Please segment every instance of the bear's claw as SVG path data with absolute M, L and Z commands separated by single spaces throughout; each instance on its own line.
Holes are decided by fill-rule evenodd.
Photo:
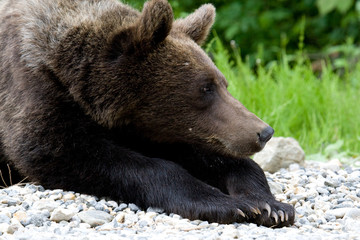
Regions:
M 264 208 L 268 213 L 268 217 L 270 217 L 271 213 L 271 208 L 269 204 L 267 203 L 266 202 Z
M 260 212 L 259 208 L 255 207 L 251 207 L 250 205 L 250 208 L 251 212 L 255 214 L 256 215 L 257 215 L 261 214 L 261 210 Z
M 281 222 L 284 222 L 284 217 L 285 219 L 284 212 L 281 210 L 278 211 L 278 215 L 280 218 Z
M 276 225 L 278 222 L 278 216 L 276 212 L 272 211 L 271 216 L 273 218 L 274 218 Z
M 262 213 L 260 209 L 258 208 L 256 208 L 257 211 L 260 216 Z
M 295 215 L 294 209 L 291 205 L 273 200 L 267 201 L 257 201 L 247 202 L 246 204 L 242 204 L 241 210 L 238 210 L 240 216 L 247 219 L 240 219 L 259 224 L 257 225 L 262 225 L 270 227 L 279 227 L 288 226 L 293 224 Z
M 246 218 L 246 216 L 242 210 L 238 209 L 237 208 L 238 213 L 244 218 Z

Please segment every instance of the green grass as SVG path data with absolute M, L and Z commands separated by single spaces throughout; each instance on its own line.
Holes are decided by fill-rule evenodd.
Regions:
M 299 57 L 297 62 L 290 65 L 285 56 L 281 62 L 274 62 L 265 68 L 259 64 L 256 69 L 256 73 L 241 58 L 237 51 L 229 54 L 220 41 L 216 38 L 208 45 L 208 49 L 213 55 L 216 65 L 229 81 L 229 91 L 251 111 L 268 123 L 275 129 L 275 136 L 295 137 L 307 154 L 323 153 L 329 145 L 336 146 L 337 150 L 352 156 L 360 156 L 360 63 L 353 70 L 348 70 L 341 76 L 335 73 L 331 67 L 325 65 L 320 77 L 312 72 L 309 62 Z

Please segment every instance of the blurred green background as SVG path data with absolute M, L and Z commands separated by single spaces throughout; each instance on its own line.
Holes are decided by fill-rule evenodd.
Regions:
M 231 41 L 240 47 L 242 56 L 248 58 L 251 64 L 254 64 L 257 58 L 261 59 L 266 62 L 279 59 L 285 49 L 288 54 L 292 54 L 300 49 L 304 49 L 310 58 L 315 60 L 323 57 L 343 54 L 342 49 L 336 46 L 347 45 L 359 42 L 360 34 L 360 0 L 302 0 L 298 1 L 290 0 L 216 0 L 209 1 L 201 0 L 196 1 L 190 0 L 168 0 L 173 7 L 175 18 L 183 17 L 192 12 L 202 4 L 207 3 L 211 3 L 217 8 L 217 16 L 214 28 L 220 38 L 225 44 Z M 126 2 L 140 10 L 145 0 L 135 0 Z M 350 55 L 355 55 L 352 51 Z

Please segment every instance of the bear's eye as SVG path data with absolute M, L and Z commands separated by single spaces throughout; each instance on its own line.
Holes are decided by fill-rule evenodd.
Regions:
M 207 85 L 202 86 L 200 90 L 202 93 L 209 94 L 214 92 L 215 91 L 215 87 L 214 84 L 210 83 L 205 84 Z

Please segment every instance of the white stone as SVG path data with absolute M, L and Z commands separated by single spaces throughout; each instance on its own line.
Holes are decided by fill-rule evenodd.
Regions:
M 271 191 L 273 195 L 282 194 L 283 194 L 283 192 L 282 185 L 276 182 L 270 181 L 268 183 Z
M 340 161 L 338 160 L 340 159 L 333 159 L 327 162 L 321 163 L 320 167 L 321 166 L 323 168 L 328 169 L 332 171 L 339 171 L 342 165 Z
M 47 199 L 41 199 L 33 203 L 32 209 L 40 210 L 49 210 L 47 211 L 51 212 L 60 205 L 60 203 Z
M 83 229 L 87 229 L 91 228 L 91 225 L 87 223 L 80 223 L 79 226 L 79 228 Z
M 351 208 L 347 210 L 344 216 L 344 219 L 351 219 L 360 221 L 360 209 L 356 208 Z
M 50 218 L 51 221 L 59 222 L 64 221 L 69 221 L 77 212 L 71 209 L 58 208 L 54 210 L 51 215 Z
M 3 204 L 16 205 L 20 204 L 22 202 L 18 199 L 16 199 L 12 197 L 2 197 L 4 198 L 0 198 L 0 204 Z
M 305 154 L 299 144 L 296 140 L 292 138 L 277 137 L 270 140 L 262 151 L 254 155 L 254 160 L 266 171 L 273 173 L 281 169 L 282 168 L 286 168 L 290 166 L 290 164 L 296 163 L 300 165 L 304 165 Z
M 113 208 L 114 208 L 118 207 L 118 203 L 114 201 L 108 201 L 107 204 L 109 205 Z
M 347 231 L 352 231 L 360 233 L 360 222 L 359 220 L 355 220 L 350 218 L 346 219 L 345 220 L 344 226 L 345 225 L 344 229 Z M 357 237 L 356 239 L 358 239 Z
M 198 230 L 202 228 L 197 225 L 195 225 L 188 223 L 179 223 L 181 224 L 176 224 L 174 225 L 175 229 L 177 229 L 183 231 L 189 231 Z
M 139 217 L 135 214 L 127 214 L 125 215 L 125 219 L 124 223 L 130 225 L 134 224 L 139 221 Z
M 124 223 L 125 219 L 125 215 L 127 215 L 123 212 L 119 212 L 116 216 L 115 218 L 118 223 Z
M 75 196 L 76 197 L 73 193 L 68 193 L 63 196 L 63 200 L 67 201 L 70 200 L 75 200 Z
M 62 194 L 61 193 L 57 193 L 57 194 L 50 195 L 49 198 L 49 199 L 54 201 L 59 200 L 62 198 Z
M 18 211 L 17 212 L 13 214 L 13 219 L 15 219 L 19 221 L 25 221 L 27 217 L 27 216 L 26 212 L 20 210 Z
M 96 210 L 91 210 L 87 211 L 84 211 L 77 214 L 80 219 L 84 222 L 89 224 L 92 227 L 102 225 L 111 221 L 112 221 L 113 218 L 114 217 L 109 214 L 105 212 Z
M 360 171 L 358 170 L 359 171 L 354 171 L 350 174 L 348 176 L 348 181 L 359 181 L 360 179 Z
M 114 226 L 112 225 L 115 225 L 111 222 L 104 224 L 100 226 L 97 228 L 95 228 L 99 231 L 110 231 L 114 229 Z
M 11 219 L 11 223 L 9 227 L 7 232 L 11 234 L 12 234 L 17 231 L 24 228 L 24 226 L 16 219 Z
M 0 234 L 2 232 L 3 233 L 7 233 L 9 231 L 10 225 L 6 223 L 0 223 Z
M 336 209 L 332 209 L 327 211 L 326 213 L 333 215 L 337 218 L 342 218 L 344 217 L 346 213 L 350 208 L 340 208 Z
M 300 165 L 297 163 L 293 163 L 289 165 L 289 171 L 293 172 L 296 171 L 300 170 Z
M 3 214 L 10 218 L 12 217 L 12 216 L 11 212 L 7 209 L 0 209 L 0 214 Z
M 351 199 L 352 201 L 360 203 L 360 198 L 356 196 L 350 195 L 345 196 L 346 199 Z
M 152 219 L 158 215 L 156 212 L 153 212 L 149 211 L 151 212 L 146 212 L 145 216 Z

